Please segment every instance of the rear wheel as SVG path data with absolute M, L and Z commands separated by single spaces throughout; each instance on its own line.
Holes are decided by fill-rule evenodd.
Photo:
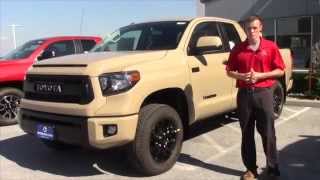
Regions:
M 181 150 L 183 138 L 183 128 L 181 120 L 177 112 L 171 107 L 167 105 L 159 104 L 150 104 L 142 108 L 139 114 L 139 119 L 135 139 L 130 148 L 129 154 L 131 162 L 136 169 L 142 173 L 146 175 L 156 175 L 166 171 L 172 167 L 176 162 Z
M 273 89 L 273 103 L 274 115 L 276 119 L 279 118 L 282 112 L 283 107 L 284 103 L 284 100 L 285 98 L 283 85 L 278 81 L 277 82 L 274 86 Z
M 19 116 L 18 116 L 20 104 L 20 101 L 23 96 L 23 92 L 19 89 L 15 88 L 3 88 L 1 89 L 0 90 L 0 125 L 7 125 L 16 124 Z

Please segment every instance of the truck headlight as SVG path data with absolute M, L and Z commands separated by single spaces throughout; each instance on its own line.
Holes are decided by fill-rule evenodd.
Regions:
M 101 88 L 103 95 L 112 95 L 120 93 L 128 90 L 132 88 L 140 79 L 140 73 L 137 71 L 127 71 L 129 72 L 125 72 L 107 73 L 103 74 L 99 76 L 99 80 Z

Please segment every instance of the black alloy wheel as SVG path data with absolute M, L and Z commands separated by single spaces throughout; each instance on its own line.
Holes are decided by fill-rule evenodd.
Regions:
M 18 114 L 19 112 L 21 97 L 22 99 L 23 94 L 21 90 L 13 88 L 5 88 L 0 90 L 0 125 L 5 125 L 16 124 L 19 116 Z
M 170 158 L 176 145 L 177 139 L 177 135 L 178 131 L 176 126 L 174 122 L 170 119 L 166 119 L 166 120 L 159 121 L 152 130 L 150 141 L 150 151 L 153 159 L 158 162 L 160 163 L 164 162 Z

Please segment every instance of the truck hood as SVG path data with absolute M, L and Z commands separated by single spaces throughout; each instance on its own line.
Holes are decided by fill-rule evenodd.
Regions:
M 126 67 L 140 63 L 148 61 L 157 60 L 162 58 L 166 56 L 167 51 L 161 50 L 163 51 L 139 51 L 117 52 L 95 52 L 84 54 L 65 56 L 42 61 L 39 62 L 34 65 L 35 69 L 40 69 L 42 66 L 44 69 L 49 68 L 68 68 L 71 73 L 73 69 L 77 69 L 78 74 L 84 74 L 92 76 L 96 76 L 102 73 L 110 72 L 121 71 Z
M 27 70 L 30 67 L 32 63 L 32 61 L 28 61 L 27 59 L 16 59 L 12 60 L 6 59 L 1 59 L 0 62 L 0 82 L 7 81 L 22 81 Z

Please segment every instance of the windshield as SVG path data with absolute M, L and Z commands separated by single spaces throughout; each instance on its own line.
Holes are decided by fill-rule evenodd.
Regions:
M 103 43 L 96 46 L 91 50 L 95 52 L 108 51 L 125 51 L 148 50 L 164 50 L 175 49 L 179 43 L 183 33 L 185 30 L 188 23 L 187 21 L 166 21 L 162 22 L 157 22 L 137 24 L 130 25 L 119 29 L 104 39 Z
M 31 55 L 32 52 L 42 44 L 43 44 L 44 41 L 42 40 L 32 40 L 34 41 L 30 41 L 15 49 L 8 54 L 3 57 L 3 59 L 21 59 L 26 58 Z

